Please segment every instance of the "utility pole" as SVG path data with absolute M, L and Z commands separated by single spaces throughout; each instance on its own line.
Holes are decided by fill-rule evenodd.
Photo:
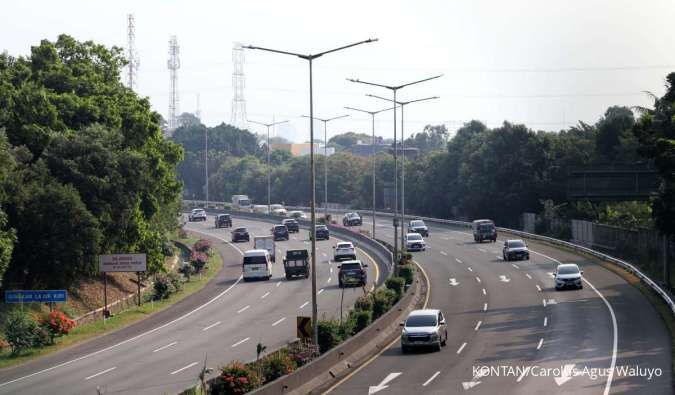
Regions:
M 127 14 L 127 62 L 128 60 L 127 69 L 127 87 L 132 90 L 134 90 L 137 83 L 137 74 L 140 63 L 135 45 L 135 18 L 133 14 Z
M 233 43 L 232 56 L 233 67 L 232 78 L 233 96 L 231 106 L 231 124 L 241 129 L 245 128 L 247 119 L 246 110 L 246 104 L 244 96 L 245 77 L 244 72 L 244 64 L 245 58 L 243 48 L 240 43 Z
M 177 71 L 181 65 L 179 56 L 180 50 L 176 36 L 174 35 L 170 37 L 169 46 L 169 57 L 167 64 L 170 74 L 170 86 L 169 105 L 168 124 L 169 134 L 172 134 L 175 129 L 179 127 L 177 119 L 179 109 L 179 99 L 177 83 L 178 81 Z
M 271 173 L 270 154 L 271 150 L 270 139 L 270 128 L 276 125 L 285 123 L 290 122 L 287 120 L 269 123 L 268 124 L 255 121 L 249 119 L 248 122 L 267 127 L 267 193 L 268 211 L 271 215 Z

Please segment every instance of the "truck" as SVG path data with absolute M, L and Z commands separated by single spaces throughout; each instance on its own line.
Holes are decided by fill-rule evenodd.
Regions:
M 474 241 L 481 244 L 483 240 L 488 240 L 496 243 L 497 235 L 497 231 L 495 225 L 493 221 L 488 219 L 481 219 L 472 221 L 472 226 Z
M 285 274 L 286 278 L 289 280 L 293 277 L 302 277 L 307 278 L 309 275 L 309 264 L 308 260 L 309 254 L 306 249 L 300 250 L 286 250 L 286 256 L 283 261 Z
M 259 249 L 263 249 L 268 251 L 270 255 L 272 262 L 276 262 L 275 257 L 275 253 L 276 249 L 275 246 L 275 242 L 273 236 L 269 235 L 270 236 L 254 236 L 254 249 L 258 250 Z
M 231 206 L 233 210 L 248 211 L 251 209 L 251 201 L 247 195 L 232 195 L 232 206 Z

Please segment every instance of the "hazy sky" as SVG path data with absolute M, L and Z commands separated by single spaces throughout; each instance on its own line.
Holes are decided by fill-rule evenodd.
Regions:
M 388 104 L 365 96 L 366 92 L 390 97 L 390 91 L 347 82 L 348 76 L 388 84 L 399 84 L 443 73 L 442 79 L 401 90 L 398 98 L 405 100 L 437 95 L 442 99 L 406 107 L 406 134 L 421 130 L 425 124 L 446 124 L 451 131 L 469 119 L 480 119 L 495 127 L 504 120 L 526 124 L 533 129 L 556 130 L 581 120 L 595 123 L 609 105 L 650 105 L 645 89 L 662 95 L 665 74 L 675 70 L 675 51 L 672 26 L 675 19 L 675 0 L 650 0 L 639 2 L 627 0 L 506 1 L 236 1 L 26 1 L 4 2 L 0 23 L 0 49 L 15 55 L 25 54 L 44 37 L 54 41 L 59 33 L 67 33 L 80 40 L 93 40 L 108 45 L 126 46 L 126 14 L 136 15 L 136 44 L 140 59 L 137 92 L 150 97 L 154 109 L 166 116 L 168 109 L 169 74 L 166 66 L 169 35 L 176 34 L 180 46 L 182 67 L 179 71 L 180 111 L 195 112 L 196 96 L 200 93 L 202 118 L 208 126 L 230 121 L 232 90 L 232 51 L 233 41 L 302 53 L 314 53 L 369 38 L 379 38 L 379 42 L 356 47 L 315 60 L 315 116 L 324 118 L 350 113 L 352 117 L 329 123 L 329 135 L 351 130 L 370 132 L 370 116 L 346 111 L 343 106 L 379 109 Z M 298 58 L 247 50 L 245 66 L 246 83 L 245 94 L 249 119 L 266 122 L 283 119 L 291 120 L 279 133 L 296 141 L 308 140 L 308 120 L 298 117 L 308 112 L 308 63 Z M 377 135 L 392 136 L 392 113 L 378 116 Z M 262 133 L 263 128 L 251 125 L 250 129 Z

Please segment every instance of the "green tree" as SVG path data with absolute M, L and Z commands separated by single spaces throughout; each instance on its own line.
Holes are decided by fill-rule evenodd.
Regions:
M 347 149 L 354 145 L 359 141 L 370 143 L 373 137 L 364 133 L 351 132 L 347 132 L 336 135 L 332 137 L 328 140 L 329 145 L 334 145 L 340 150 Z
M 620 147 L 622 143 L 621 139 L 626 137 L 635 123 L 634 117 L 632 111 L 626 107 L 613 106 L 607 109 L 603 118 L 597 123 L 596 146 L 596 151 L 601 157 L 610 162 L 618 161 L 625 162 L 625 158 L 618 157 Z

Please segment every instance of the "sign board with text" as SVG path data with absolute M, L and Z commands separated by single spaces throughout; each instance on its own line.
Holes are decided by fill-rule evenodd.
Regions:
M 23 303 L 38 302 L 42 303 L 57 302 L 67 302 L 67 290 L 9 290 L 5 292 L 5 303 Z
M 146 254 L 113 254 L 109 255 L 99 255 L 99 272 L 140 272 L 147 271 Z

